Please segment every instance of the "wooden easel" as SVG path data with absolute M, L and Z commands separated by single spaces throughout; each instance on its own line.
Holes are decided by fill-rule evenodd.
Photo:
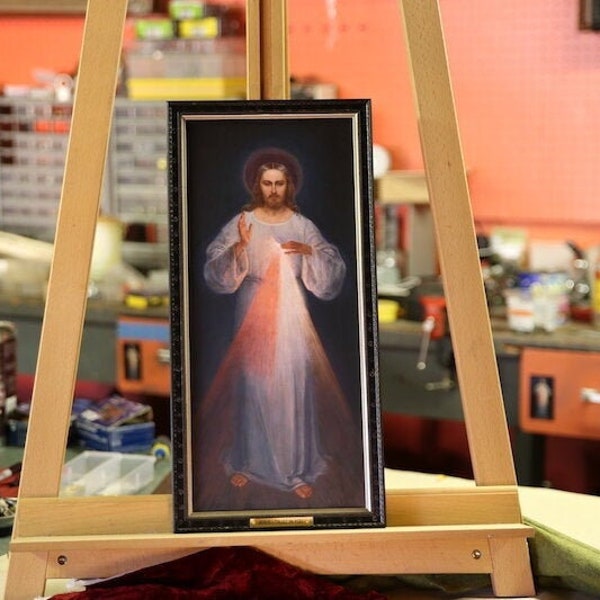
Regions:
M 88 277 L 112 110 L 127 0 L 89 0 L 48 296 L 46 305 L 19 498 L 9 560 L 6 600 L 24 600 L 42 594 L 47 579 L 107 576 L 170 560 L 207 547 L 251 545 L 314 572 L 332 574 L 489 573 L 496 596 L 527 596 L 535 594 L 526 540 L 533 531 L 522 524 L 515 477 L 477 251 L 448 71 L 437 0 L 402 0 L 427 176 L 434 217 L 476 487 L 464 489 L 395 491 L 387 495 L 387 527 L 379 530 L 357 530 L 208 534 L 173 534 L 171 495 L 115 497 L 58 498 L 86 304 Z M 247 0 L 249 98 L 284 99 L 289 97 L 285 0 Z

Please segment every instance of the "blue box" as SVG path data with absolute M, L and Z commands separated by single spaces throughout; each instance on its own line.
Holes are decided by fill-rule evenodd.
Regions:
M 23 419 L 22 417 L 20 418 L 8 418 L 5 429 L 6 441 L 6 446 L 24 447 L 25 445 L 26 437 L 28 429 L 28 418 Z M 71 426 L 69 430 L 67 445 L 71 444 L 73 440 L 74 430 Z
M 132 453 L 144 453 L 150 451 L 155 439 L 155 423 L 152 421 L 127 425 L 115 426 L 106 426 L 80 418 L 76 420 L 75 426 L 80 445 L 91 450 Z

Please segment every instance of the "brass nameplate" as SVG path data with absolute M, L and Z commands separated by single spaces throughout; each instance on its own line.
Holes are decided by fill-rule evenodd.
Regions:
M 298 517 L 279 517 L 251 518 L 249 522 L 251 528 L 260 528 L 269 527 L 273 528 L 284 527 L 309 527 L 314 525 L 314 517 L 310 516 L 300 516 Z

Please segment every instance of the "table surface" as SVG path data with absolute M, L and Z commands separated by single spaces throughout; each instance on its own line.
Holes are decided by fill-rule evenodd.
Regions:
M 557 349 L 579 351 L 600 351 L 600 329 L 589 324 L 575 321 L 569 321 L 552 332 L 537 330 L 529 333 L 512 331 L 508 326 L 506 319 L 501 316 L 491 316 L 490 321 L 496 351 L 501 353 L 507 349 L 516 349 L 526 347 L 540 347 L 550 349 Z M 420 340 L 423 331 L 421 322 L 401 319 L 391 323 L 384 323 L 380 325 L 380 344 L 384 346 L 390 346 L 411 340 Z

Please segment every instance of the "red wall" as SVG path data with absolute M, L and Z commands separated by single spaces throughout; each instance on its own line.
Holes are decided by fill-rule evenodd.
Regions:
M 578 2 L 571 0 L 485 0 L 440 0 L 463 148 L 468 169 L 474 215 L 483 232 L 493 224 L 525 225 L 535 238 L 573 238 L 584 246 L 600 243 L 600 172 L 595 161 L 600 152 L 600 34 L 578 30 Z M 404 45 L 399 1 L 393 0 L 288 0 L 291 75 L 338 83 L 341 97 L 367 97 L 373 100 L 374 140 L 390 149 L 395 169 L 420 169 L 422 164 Z M 77 17 L 1 17 L 0 27 L 0 83 L 31 82 L 33 67 L 71 71 L 76 68 L 83 20 Z
M 82 19 L 77 17 L 64 18 L 50 17 L 17 17 L 2 15 L 0 21 L 0 84 L 10 84 L 35 83 L 34 70 L 38 69 L 72 73 L 76 69 L 82 35 Z
M 485 0 L 440 0 L 450 67 L 475 217 L 483 229 L 492 224 L 527 225 L 535 237 L 565 237 L 573 234 L 584 246 L 600 243 L 600 172 L 595 163 L 600 151 L 600 34 L 578 30 L 578 2 L 571 0 Z M 290 4 L 290 35 L 293 73 L 302 76 L 314 75 L 339 82 L 342 96 L 372 97 L 374 105 L 374 139 L 392 150 L 395 168 L 418 169 L 422 165 L 398 4 L 395 0 L 294 1 Z

